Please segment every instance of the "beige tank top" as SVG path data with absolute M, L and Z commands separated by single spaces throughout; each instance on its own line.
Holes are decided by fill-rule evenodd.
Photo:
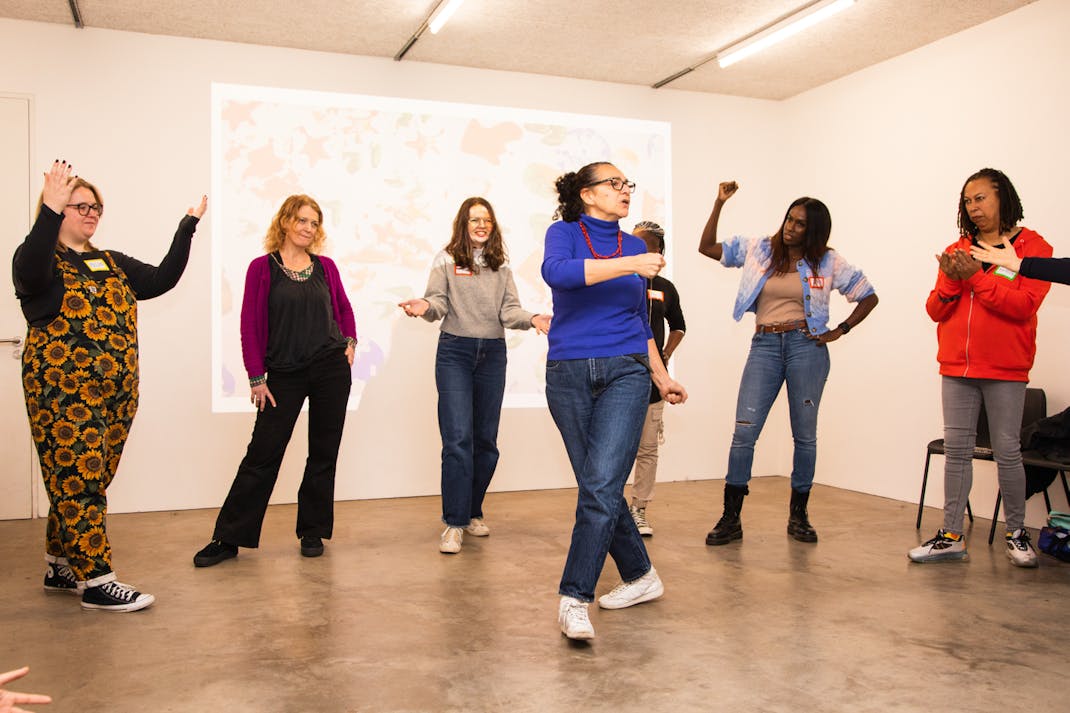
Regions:
M 803 288 L 799 273 L 792 272 L 779 275 L 773 274 L 768 278 L 761 291 L 757 300 L 756 325 L 766 325 L 797 321 L 805 318 L 805 310 L 803 306 Z

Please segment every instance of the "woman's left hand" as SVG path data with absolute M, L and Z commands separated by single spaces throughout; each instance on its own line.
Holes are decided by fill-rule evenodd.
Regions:
M 663 384 L 658 386 L 659 392 L 663 399 L 670 404 L 681 404 L 686 402 L 688 395 L 684 386 L 675 380 L 670 379 Z
M 838 326 L 819 335 L 815 335 L 808 333 L 806 336 L 813 341 L 824 344 L 838 340 L 844 333 Z
M 551 325 L 552 315 L 540 314 L 536 314 L 531 321 L 532 325 L 536 330 L 538 334 L 548 334 Z
M 952 252 L 950 257 L 952 268 L 960 277 L 959 279 L 967 279 L 981 269 L 981 263 L 974 259 L 964 250 L 957 248 Z
M 355 344 L 351 344 L 346 347 L 345 351 L 345 355 L 347 359 L 349 366 L 352 366 L 354 361 L 355 355 Z
M 202 218 L 206 211 L 207 207 L 207 196 L 202 194 L 202 198 L 199 204 L 196 208 L 191 207 L 187 211 L 187 215 L 193 216 L 199 219 Z

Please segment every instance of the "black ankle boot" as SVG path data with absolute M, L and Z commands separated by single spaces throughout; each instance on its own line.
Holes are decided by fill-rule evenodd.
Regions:
M 723 515 L 711 531 L 706 536 L 706 545 L 723 545 L 735 540 L 742 539 L 743 532 L 741 524 L 740 515 L 744 497 L 750 492 L 748 486 L 736 486 L 726 483 L 724 489 L 724 508 Z
M 791 497 L 787 530 L 788 534 L 798 541 L 805 542 L 817 542 L 818 538 L 816 532 L 811 525 L 808 519 L 807 506 L 810 491 L 800 492 L 793 489 Z

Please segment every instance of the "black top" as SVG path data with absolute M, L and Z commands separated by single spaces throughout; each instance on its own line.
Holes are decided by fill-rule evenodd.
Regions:
M 30 233 L 14 253 L 12 264 L 13 283 L 25 317 L 30 326 L 44 327 L 59 314 L 65 286 L 54 261 L 61 259 L 68 261 L 81 272 L 99 279 L 109 277 L 112 271 L 92 271 L 84 265 L 86 260 L 100 257 L 104 251 L 90 251 L 82 254 L 72 250 L 56 252 L 63 216 L 43 205 Z M 193 235 L 200 219 L 187 214 L 180 222 L 167 255 L 158 266 L 146 264 L 117 251 L 107 251 L 119 268 L 126 275 L 128 283 L 138 300 L 149 299 L 164 294 L 176 285 L 187 264 Z
M 312 273 L 306 281 L 296 281 L 287 276 L 280 266 L 278 252 L 269 258 L 271 284 L 268 297 L 268 340 L 265 363 L 268 373 L 293 371 L 303 369 L 326 351 L 336 349 L 344 351 L 346 343 L 334 318 L 329 288 L 322 265 L 316 257 L 312 256 Z
M 666 336 L 665 329 L 666 320 L 670 331 L 686 331 L 686 326 L 680 303 L 678 291 L 671 281 L 659 275 L 648 281 L 648 312 L 649 322 L 657 348 L 664 358 L 664 348 Z M 652 385 L 650 403 L 655 403 L 661 400 L 660 394 L 656 387 Z
M 1070 258 L 1049 258 L 1027 257 L 1022 259 L 1019 274 L 1029 278 L 1064 284 L 1070 284 Z

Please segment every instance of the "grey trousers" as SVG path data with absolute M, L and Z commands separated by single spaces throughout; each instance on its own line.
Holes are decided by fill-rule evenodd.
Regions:
M 994 457 L 998 470 L 998 482 L 1002 492 L 1004 513 L 1008 532 L 1024 527 L 1026 483 L 1020 448 L 1020 435 L 1027 382 L 952 377 L 944 376 L 942 380 L 942 397 L 945 445 L 944 510 L 944 528 L 958 534 L 963 532 L 964 514 L 973 479 L 972 455 L 976 439 L 977 424 L 982 402 L 986 409 Z

